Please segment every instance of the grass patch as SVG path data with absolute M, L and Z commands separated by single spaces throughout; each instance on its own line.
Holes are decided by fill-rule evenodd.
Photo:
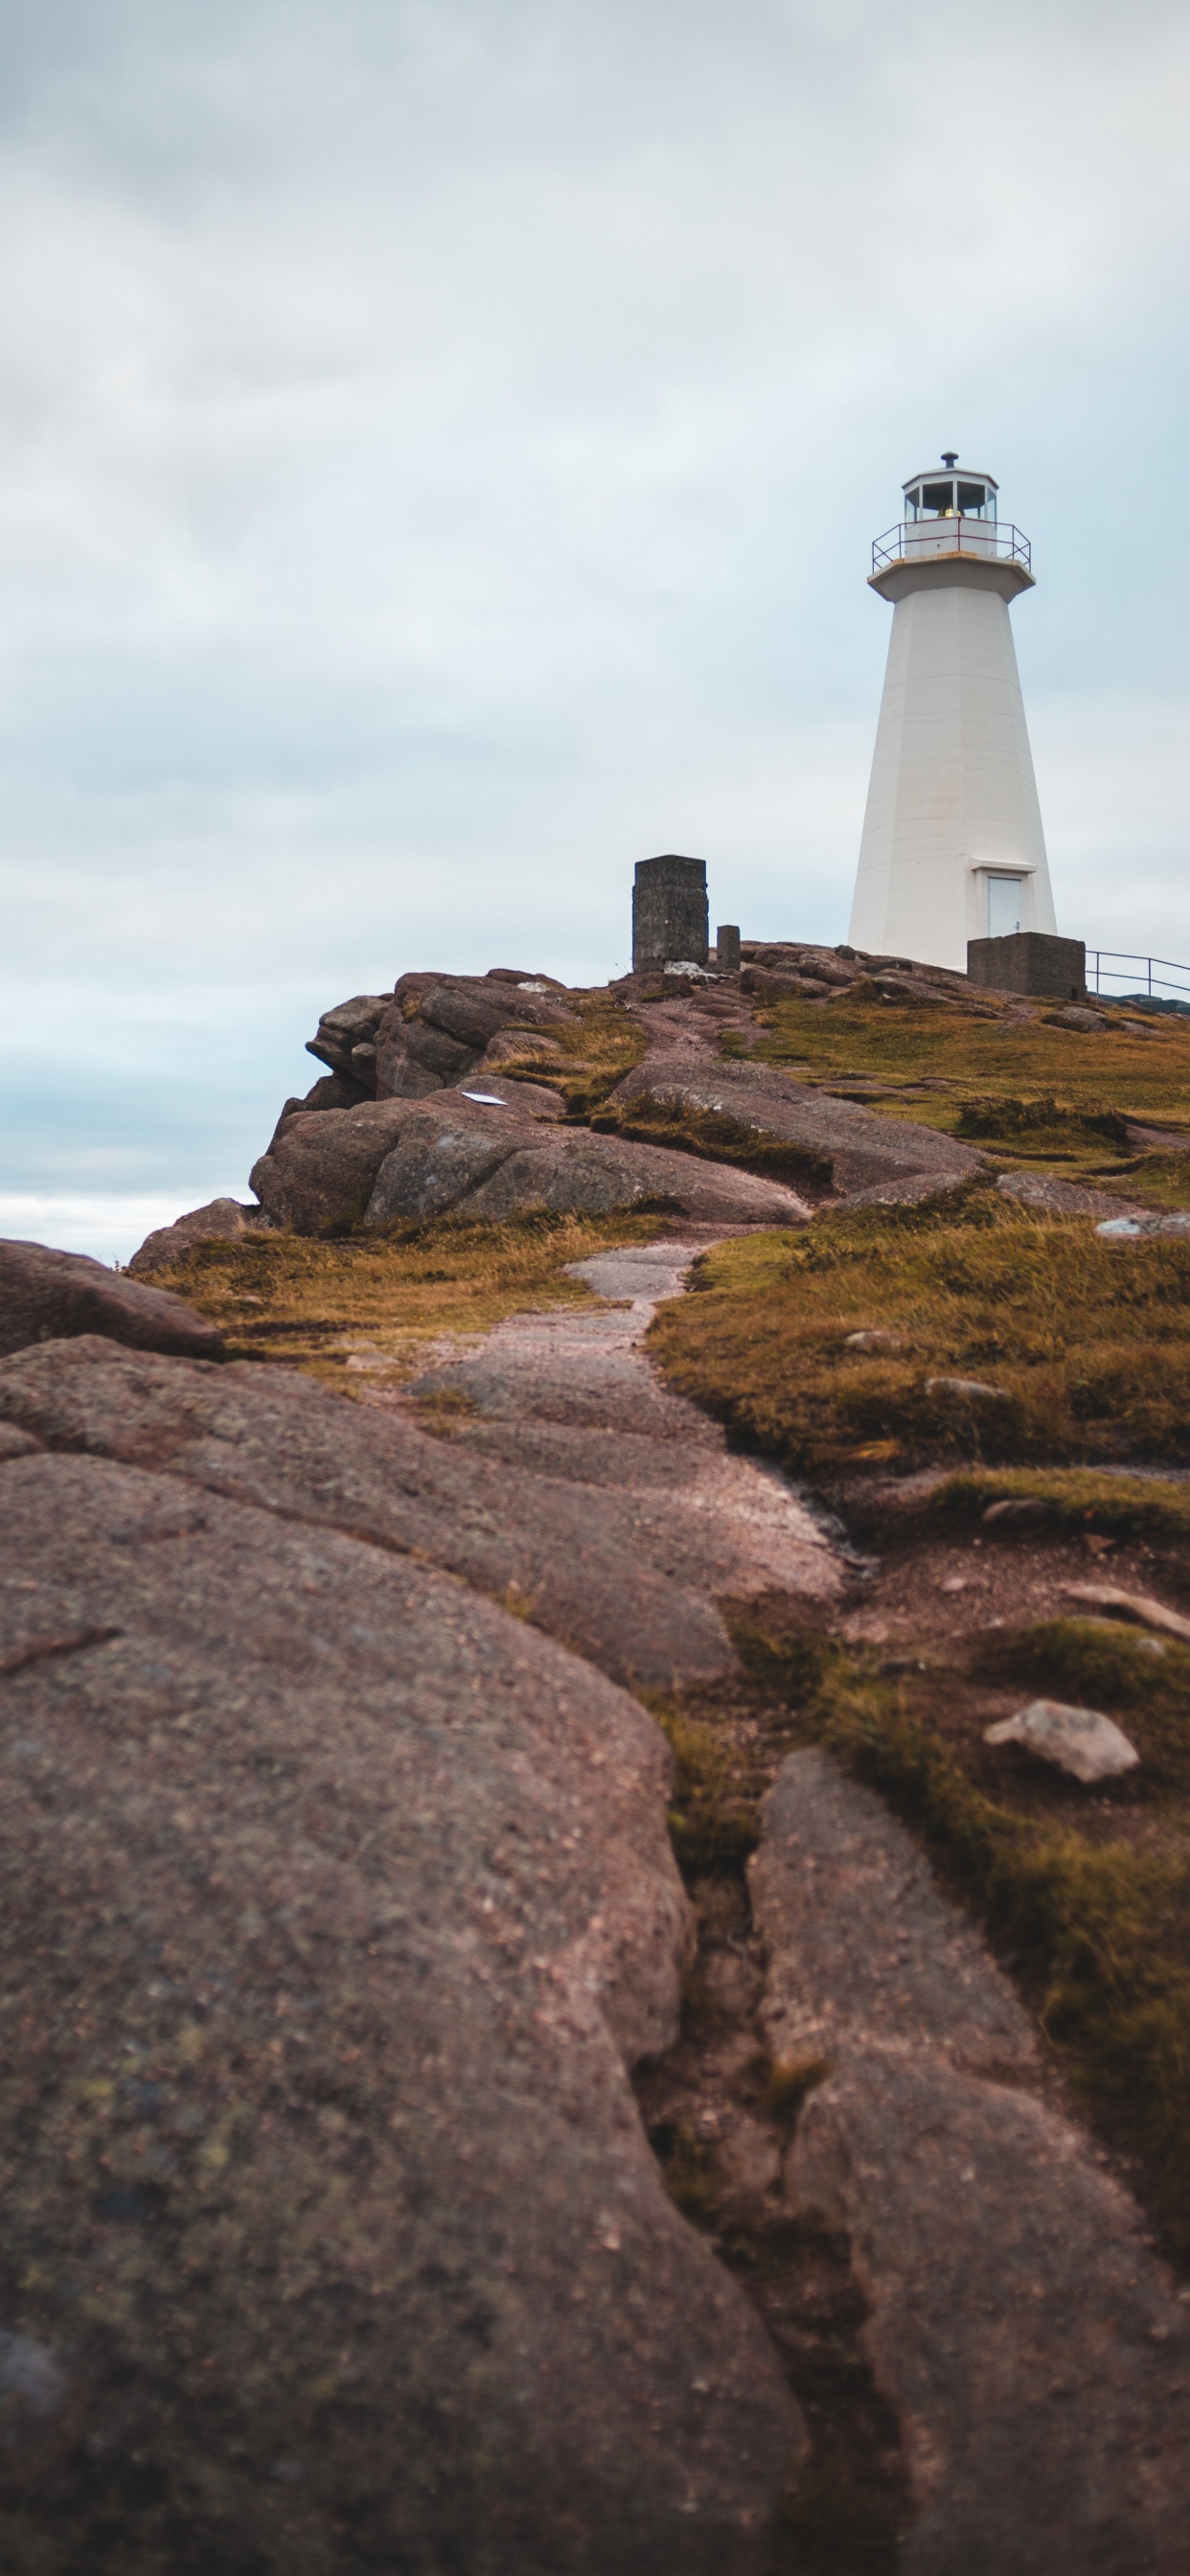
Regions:
M 1130 1165 L 1126 1176 L 1117 1175 L 1104 1179 L 1103 1186 L 1132 1201 L 1157 1211 L 1178 1211 L 1190 1209 L 1190 1152 L 1155 1151 Z
M 675 1857 L 688 1885 L 705 1876 L 723 1877 L 741 1873 L 760 1839 L 760 1802 L 772 1776 L 762 1757 L 745 1750 L 735 1730 L 711 1717 L 694 1714 L 679 1700 L 641 1693 L 661 1726 L 674 1753 L 674 1773 L 668 1821 Z
M 552 1042 L 549 1057 L 527 1044 L 522 1059 L 511 1056 L 498 1067 L 501 1077 L 541 1082 L 562 1093 L 569 1118 L 585 1122 L 645 1054 L 647 1039 L 630 1017 L 624 1005 L 605 988 L 566 992 L 565 1005 L 578 1015 L 578 1027 L 553 1026 L 546 1033 Z
M 830 1081 L 857 1074 L 896 1084 L 946 1083 L 933 1101 L 883 1101 L 880 1113 L 920 1118 L 922 1122 L 954 1130 L 962 1097 L 973 1094 L 979 1101 L 1047 1098 L 1076 1113 L 1090 1090 L 1104 1107 L 1141 1123 L 1190 1123 L 1190 1021 L 1161 1020 L 1157 1038 L 1130 1035 L 1115 1018 L 1107 1035 L 1086 1035 L 1038 1020 L 976 1019 L 950 1009 L 926 1005 L 903 1008 L 859 1000 L 834 1003 L 827 1009 L 790 999 L 757 1011 L 764 1031 L 751 1051 L 761 1063 L 800 1068 L 800 1078 Z
M 737 1643 L 770 1688 L 781 1673 L 801 1740 L 822 1743 L 851 1774 L 875 1787 L 925 1841 L 945 1880 L 1009 1955 L 1015 1974 L 1089 2114 L 1116 2149 L 1138 2161 L 1138 2184 L 1176 2254 L 1190 2258 L 1190 1807 L 1190 1717 L 1186 1695 L 1190 1656 L 1141 1657 L 1135 1641 L 1076 1622 L 1050 1622 L 998 1648 L 1003 1672 L 1074 1695 L 1094 1684 L 1100 1704 L 1114 1700 L 1153 1772 L 1139 1775 L 1138 1793 L 1152 1800 L 1164 1793 L 1162 1839 L 1098 1840 L 1075 1824 L 1022 1814 L 981 1788 L 973 1774 L 978 1757 L 943 1738 L 932 1716 L 928 1677 L 882 1675 L 872 1652 L 813 1637 L 783 1641 L 745 1613 L 736 1619 Z
M 589 1303 L 591 1292 L 584 1282 L 565 1276 L 565 1266 L 615 1245 L 652 1241 L 663 1229 L 664 1219 L 638 1215 L 587 1219 L 539 1213 L 496 1225 L 447 1217 L 382 1236 L 358 1236 L 337 1241 L 261 1233 L 227 1243 L 210 1241 L 194 1247 L 185 1259 L 154 1275 L 154 1286 L 172 1289 L 225 1330 L 228 1357 L 284 1361 L 348 1393 L 359 1394 L 368 1372 L 347 1367 L 351 1358 L 390 1367 L 396 1379 L 412 1370 L 425 1343 L 439 1336 L 483 1332 L 506 1317 L 531 1307 Z
M 1120 1111 L 1092 1103 L 1062 1107 L 1050 1093 L 1031 1098 L 1015 1096 L 978 1096 L 961 1099 L 954 1120 L 954 1132 L 960 1137 L 1002 1148 L 1008 1157 L 1064 1160 L 1102 1154 L 1106 1146 L 1115 1148 L 1118 1155 L 1129 1153 L 1128 1121 Z
M 1190 1541 L 1190 1487 L 1124 1475 L 1100 1475 L 1091 1470 L 1040 1469 L 1018 1471 L 973 1472 L 951 1476 L 929 1497 L 927 1518 L 943 1525 L 976 1523 L 989 1505 L 1009 1497 L 1044 1500 L 1051 1508 L 1050 1529 L 1074 1534 L 1089 1529 L 1118 1538 L 1150 1539 L 1165 1547 L 1185 1548 Z
M 808 1147 L 792 1143 L 722 1111 L 680 1106 L 643 1092 L 623 1106 L 606 1106 L 591 1116 L 590 1125 L 594 1130 L 672 1149 L 736 1167 L 807 1190 L 826 1191 L 831 1186 L 832 1168 L 829 1158 Z
M 661 1309 L 648 1342 L 671 1384 L 720 1418 L 740 1444 L 765 1451 L 802 1476 L 828 1481 L 860 1466 L 1139 1459 L 1177 1463 L 1190 1459 L 1190 1259 L 1179 1241 L 1111 1246 L 1100 1241 L 1085 1218 L 1057 1218 L 1016 1206 L 982 1174 L 959 1190 L 909 1208 L 869 1208 L 821 1214 L 811 1231 L 740 1238 L 713 1249 L 696 1267 L 694 1294 Z M 874 1327 L 901 1335 L 904 1350 L 863 1353 L 847 1348 L 849 1334 Z M 991 1396 L 967 1395 L 928 1382 L 959 1377 L 996 1390 Z

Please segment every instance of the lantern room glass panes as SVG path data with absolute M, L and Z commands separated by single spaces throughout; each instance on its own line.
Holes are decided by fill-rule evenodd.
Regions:
M 903 498 L 906 520 L 915 520 L 923 516 L 954 516 L 975 517 L 994 522 L 996 518 L 996 495 L 994 487 L 984 482 L 952 477 L 924 482 L 907 489 Z

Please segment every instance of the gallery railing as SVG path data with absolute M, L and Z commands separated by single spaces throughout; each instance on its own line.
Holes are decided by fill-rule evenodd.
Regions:
M 882 572 L 901 562 L 913 562 L 926 558 L 965 555 L 1020 564 L 1026 572 L 1031 572 L 1031 548 L 1029 540 L 1014 525 L 957 516 L 921 519 L 896 525 L 872 542 L 872 573 Z

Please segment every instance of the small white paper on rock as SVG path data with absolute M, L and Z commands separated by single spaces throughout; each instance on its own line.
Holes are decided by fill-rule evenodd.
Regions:
M 1040 1698 L 985 1731 L 985 1741 L 993 1746 L 1016 1741 L 1086 1785 L 1126 1772 L 1139 1764 L 1139 1756 L 1122 1731 L 1110 1719 L 1100 1713 Z

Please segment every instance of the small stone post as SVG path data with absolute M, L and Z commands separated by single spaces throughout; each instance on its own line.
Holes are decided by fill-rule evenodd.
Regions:
M 720 973 L 738 972 L 740 967 L 740 931 L 738 925 L 719 925 L 716 934 L 716 962 Z
M 707 967 L 709 923 L 705 862 L 676 854 L 665 854 L 636 864 L 633 894 L 633 972 L 655 971 L 672 962 L 681 961 Z

